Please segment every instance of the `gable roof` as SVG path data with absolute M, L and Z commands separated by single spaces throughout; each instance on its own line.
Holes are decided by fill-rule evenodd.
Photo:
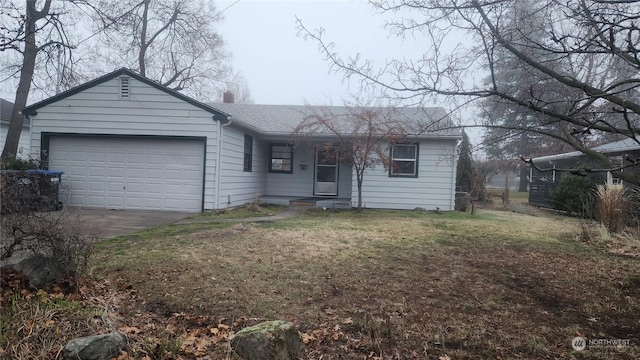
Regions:
M 634 138 L 626 138 L 622 140 L 597 146 L 592 149 L 604 154 L 636 150 L 640 150 L 640 134 Z M 538 162 L 553 161 L 578 157 L 587 155 L 579 151 L 574 151 L 572 152 L 563 153 L 534 158 L 530 160 L 534 162 Z
M 10 122 L 11 117 L 14 104 L 13 103 L 6 100 L 0 98 L 0 120 L 2 123 L 6 123 Z
M 354 112 L 353 108 L 345 106 L 316 106 L 294 105 L 271 105 L 224 103 L 210 104 L 225 113 L 230 114 L 232 122 L 265 135 L 280 136 L 289 136 L 304 119 L 316 110 L 321 111 L 326 110 L 329 114 L 337 116 L 346 116 Z M 461 138 L 461 130 L 454 128 L 450 119 L 444 109 L 440 107 L 419 108 L 415 107 L 403 107 L 393 108 L 381 107 L 377 108 L 369 107 L 362 110 L 384 111 L 400 121 L 404 121 L 408 124 L 413 122 L 422 124 L 426 126 L 434 124 L 443 130 L 434 130 L 423 133 L 418 137 L 442 137 Z
M 121 68 L 113 72 L 107 74 L 76 87 L 26 107 L 21 112 L 26 115 L 36 115 L 38 109 L 61 100 L 95 86 L 121 76 L 128 76 L 177 98 L 206 111 L 214 115 L 213 120 L 227 120 L 229 115 L 218 110 L 210 106 L 178 92 L 140 75 L 127 68 Z
M 0 98 L 0 123 L 5 124 L 9 124 L 11 119 L 12 111 L 13 111 L 14 103 L 11 102 L 4 99 Z M 25 116 L 23 123 L 23 128 L 28 128 L 30 125 L 30 120 Z

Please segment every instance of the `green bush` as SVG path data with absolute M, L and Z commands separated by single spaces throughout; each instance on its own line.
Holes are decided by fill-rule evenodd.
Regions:
M 40 161 L 33 159 L 29 159 L 13 158 L 15 159 L 8 160 L 2 167 L 3 170 L 21 170 L 40 169 Z
M 604 182 L 602 179 L 595 175 L 585 175 L 587 176 L 569 174 L 562 177 L 558 185 L 549 196 L 549 202 L 555 209 L 577 214 L 579 216 L 591 218 L 594 216 L 594 212 L 596 201 L 596 186 Z

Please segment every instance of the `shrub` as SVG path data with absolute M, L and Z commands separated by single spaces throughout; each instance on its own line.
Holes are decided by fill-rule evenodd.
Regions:
M 19 170 L 40 169 L 40 161 L 33 159 L 27 159 L 15 158 L 7 161 L 2 167 L 3 170 Z
M 622 229 L 626 224 L 626 218 L 632 211 L 632 205 L 622 185 L 613 185 L 599 184 L 596 188 L 597 201 L 595 215 L 596 220 L 606 227 L 610 233 L 615 233 Z
M 0 178 L 0 197 L 2 201 L 0 208 L 0 260 L 4 261 L 13 258 L 29 256 L 37 254 L 41 254 L 52 258 L 55 265 L 52 269 L 57 280 L 76 276 L 85 268 L 90 252 L 93 239 L 83 234 L 77 226 L 78 222 L 67 212 L 38 212 L 38 205 L 42 200 L 40 193 L 41 184 L 27 173 L 20 172 L 16 173 L 3 174 Z
M 592 175 L 583 176 L 570 174 L 562 177 L 557 187 L 551 193 L 549 197 L 549 202 L 555 209 L 577 214 L 579 216 L 593 218 L 596 195 L 595 190 L 597 185 L 603 183 L 599 177 Z

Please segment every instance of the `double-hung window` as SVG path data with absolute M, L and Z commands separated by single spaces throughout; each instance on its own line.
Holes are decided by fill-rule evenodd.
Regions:
M 418 154 L 419 146 L 416 142 L 415 144 L 393 144 L 391 148 L 391 164 L 389 174 L 392 177 L 418 177 Z
M 269 172 L 274 173 L 292 173 L 293 165 L 293 146 L 290 144 L 270 144 L 269 159 Z
M 253 149 L 253 137 L 249 135 L 245 134 L 244 137 L 244 163 L 243 167 L 245 172 L 251 172 L 252 170 L 252 161 L 253 155 L 252 157 Z

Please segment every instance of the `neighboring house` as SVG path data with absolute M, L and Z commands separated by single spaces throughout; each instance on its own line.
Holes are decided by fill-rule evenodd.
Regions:
M 530 169 L 530 181 L 529 204 L 544 207 L 550 207 L 547 200 L 550 194 L 555 188 L 562 177 L 566 172 L 552 169 L 577 169 L 581 167 L 593 169 L 601 169 L 601 166 L 592 159 L 583 153 L 578 151 L 565 153 L 534 158 L 531 159 L 534 165 L 540 169 L 550 171 L 540 171 L 532 167 Z M 631 138 L 601 145 L 592 149 L 604 154 L 611 159 L 614 165 L 619 167 L 632 165 L 632 162 L 640 160 L 640 136 L 638 136 L 636 141 Z M 612 184 L 627 184 L 616 178 L 612 177 L 610 171 L 601 173 L 603 183 Z M 634 166 L 623 169 L 623 171 L 633 171 L 640 176 L 640 163 Z
M 0 152 L 4 149 L 4 145 L 8 134 L 8 130 L 12 112 L 14 105 L 13 103 L 3 99 L 0 99 Z M 22 132 L 20 136 L 18 150 L 16 155 L 20 158 L 28 158 L 30 152 L 29 148 L 30 142 L 30 127 L 29 120 L 25 119 Z
M 509 189 L 517 191 L 519 189 L 520 177 L 519 172 L 513 171 L 508 171 L 508 180 L 506 172 L 498 172 L 491 174 L 490 178 L 486 184 L 488 188 L 504 189 L 507 181 L 508 181 L 508 185 Z
M 199 211 L 240 206 L 260 197 L 264 202 L 284 203 L 307 198 L 321 199 L 318 206 L 351 205 L 357 201 L 356 181 L 351 168 L 326 159 L 318 162 L 314 151 L 315 140 L 292 143 L 291 132 L 304 118 L 305 106 L 252 105 L 244 104 L 204 104 L 162 86 L 127 69 L 121 69 L 26 108 L 22 112 L 31 119 L 32 128 L 31 147 L 33 155 L 40 156 L 49 169 L 64 171 L 61 196 L 69 205 L 123 209 L 151 209 Z M 416 137 L 409 146 L 416 151 L 413 159 L 402 159 L 415 162 L 411 175 L 393 177 L 381 167 L 369 170 L 364 180 L 363 197 L 366 207 L 408 209 L 418 208 L 452 210 L 454 205 L 455 162 L 453 155 L 461 136 L 459 132 L 438 132 Z

